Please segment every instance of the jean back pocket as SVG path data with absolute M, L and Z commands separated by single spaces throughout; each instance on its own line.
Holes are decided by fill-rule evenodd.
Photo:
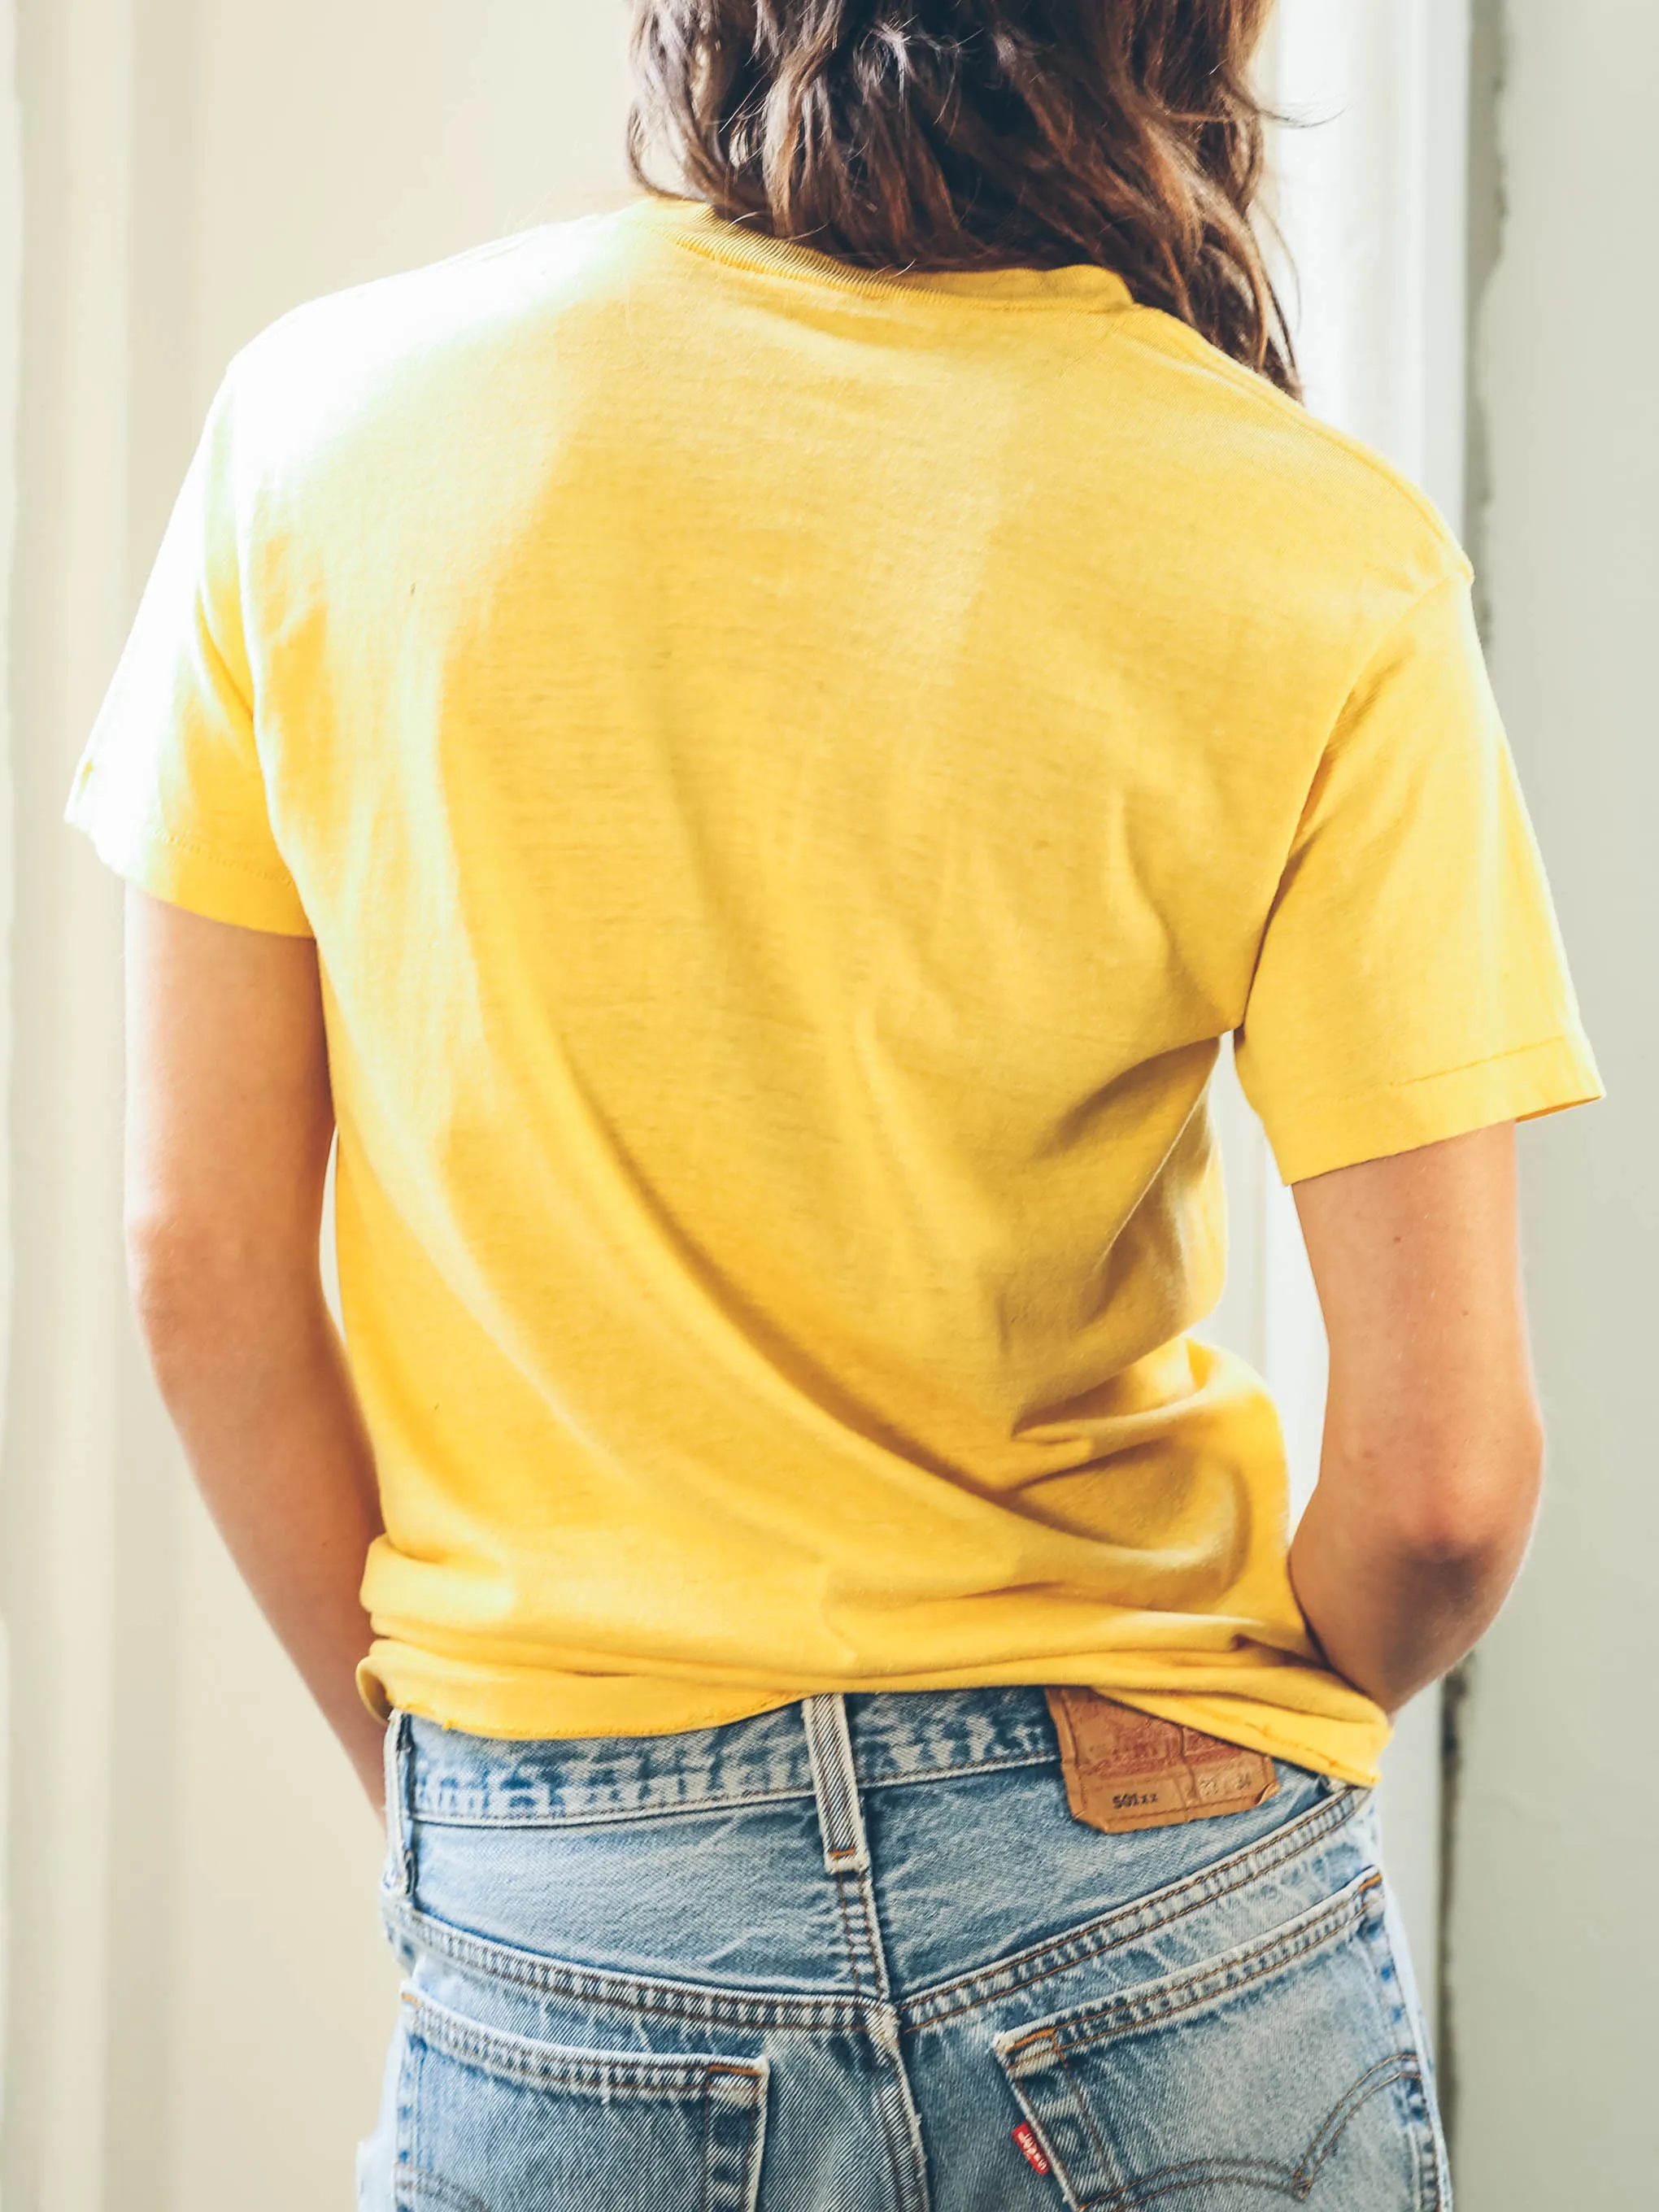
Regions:
M 397 2212 L 546 2212 L 549 2206 L 580 2204 L 586 2212 L 751 2212 L 757 2192 L 768 2081 L 767 2062 L 699 2054 L 665 2056 L 567 2047 L 501 2033 L 406 1990 L 394 2196 Z
M 1162 2212 L 1262 2212 L 1277 2199 L 1344 2212 L 1443 2212 L 1442 2176 L 1423 2075 L 1387 1937 L 1381 1875 L 1373 1868 L 1297 1918 L 1224 1954 L 996 2038 L 998 2057 L 1073 2212 L 1123 2212 L 1155 2203 Z

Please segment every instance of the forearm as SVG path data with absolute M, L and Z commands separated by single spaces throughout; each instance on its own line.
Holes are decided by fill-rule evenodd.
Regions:
M 357 1771 L 374 1803 L 380 1803 L 381 1726 L 362 1705 L 353 1678 L 372 1635 L 358 1595 L 367 1549 L 381 1528 L 372 1456 L 331 1317 L 316 1281 L 276 1269 L 264 1280 L 242 1270 L 216 1286 L 210 1269 L 198 1269 L 185 1283 L 138 1272 L 135 1282 L 140 1318 L 159 1383 L 207 1505 L 242 1576 Z
M 1536 1476 L 1522 1461 L 1498 1492 L 1501 1501 L 1478 1533 L 1437 1540 L 1377 1506 L 1359 1485 L 1324 1475 L 1298 1526 L 1290 1554 L 1291 1578 L 1305 1620 L 1333 1668 L 1390 1713 L 1446 1673 L 1474 1647 L 1494 1620 L 1520 1571 L 1536 1506 Z
M 1295 1194 L 1331 1348 L 1320 1480 L 1291 1548 L 1291 1576 L 1308 1626 L 1335 1668 L 1390 1712 L 1455 1664 L 1491 1625 L 1520 1568 L 1537 1510 L 1543 1443 L 1528 1348 L 1518 1242 L 1514 1127 L 1499 1123 L 1412 1151 L 1365 1161 L 1298 1182 Z

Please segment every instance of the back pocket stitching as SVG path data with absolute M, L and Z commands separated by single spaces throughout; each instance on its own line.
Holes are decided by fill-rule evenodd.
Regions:
M 418 2073 L 430 2052 L 527 2087 L 607 2103 L 621 2100 L 696 2106 L 700 2121 L 703 2212 L 714 2212 L 716 2195 L 724 2205 L 728 2191 L 716 2189 L 713 2130 L 720 2089 L 738 2092 L 730 2100 L 741 2118 L 743 2191 L 750 2208 L 759 2178 L 759 2130 L 763 2130 L 769 2063 L 763 2057 L 750 2062 L 714 2054 L 612 2052 L 536 2042 L 471 2020 L 406 1988 L 408 2056 Z M 459 2183 L 404 2157 L 394 2169 L 394 2197 L 399 2212 L 414 2212 L 420 2200 L 438 2205 L 446 2212 L 491 2212 L 484 2200 Z
M 1382 1883 L 1381 1872 L 1373 1869 L 1310 1911 L 1247 1945 L 1198 1965 L 1179 1978 L 1133 1987 L 1055 2021 L 996 2037 L 995 2046 L 1012 2070 L 1030 2070 L 1032 2062 L 1022 2055 L 1045 2045 L 1054 2058 L 1168 2018 L 1242 1988 L 1339 1938 L 1369 1910 L 1369 1894 Z
M 412 2000 L 410 2038 L 457 2060 L 537 2087 L 556 2087 L 573 2095 L 605 2098 L 619 2094 L 649 2100 L 708 2100 L 716 2076 L 742 2088 L 744 2105 L 752 2107 L 764 2089 L 769 2066 L 763 2058 L 750 2063 L 715 2054 L 660 2054 L 606 2051 L 536 2042 L 472 2021 L 422 1996 Z
M 446 2208 L 446 2212 L 490 2212 L 490 2208 L 473 2192 L 439 2174 L 410 2165 L 398 2167 L 394 2175 L 395 2194 L 400 2205 L 407 2199 L 426 2198 Z
M 1336 1834 L 1364 1805 L 1371 1792 L 1350 1785 L 1262 1839 L 1175 1881 L 1024 1950 L 922 1990 L 907 1999 L 902 2008 L 907 2024 L 916 2028 L 934 2026 L 1031 1987 L 1037 1982 L 1091 1963 L 1121 1945 L 1162 1930 L 1242 1891 L 1263 1875 L 1280 1872 Z
M 1310 2192 L 1319 2170 L 1335 2147 L 1350 2122 L 1373 2095 L 1401 2081 L 1420 2082 L 1420 2067 L 1416 2052 L 1403 2050 L 1381 2060 L 1359 2078 L 1333 2110 L 1316 2132 L 1297 2172 L 1307 2177 L 1301 2195 Z
M 1307 2150 L 1295 2168 L 1258 2160 L 1196 2159 L 1148 2170 L 1132 2183 L 1120 2183 L 1087 2197 L 1072 2185 L 1062 2160 L 1054 2160 L 1080 2212 L 1125 2212 L 1186 2187 L 1217 2182 L 1259 2188 L 1284 2195 L 1298 2203 L 1306 2202 L 1322 2167 L 1350 2123 L 1371 2098 L 1402 2080 L 1421 2086 L 1420 2069 L 1414 2052 L 1394 2052 L 1369 2069 L 1342 2096 L 1315 2131 Z M 1104 2168 L 1115 2172 L 1117 2162 L 1098 2132 L 1088 2102 L 1060 2057 L 1073 2100 Z M 1437 2212 L 1440 2200 L 1437 2188 L 1432 2212 Z
M 1371 2098 L 1401 2080 L 1419 2080 L 1419 2070 L 1414 2054 L 1397 2051 L 1367 2070 L 1342 2097 L 1315 2133 L 1307 2153 L 1296 2168 L 1289 2170 L 1290 2188 L 1277 2180 L 1262 2182 L 1260 2185 L 1275 2188 L 1301 2203 L 1310 2194 L 1321 2167 L 1335 2148 L 1348 2124 Z M 1164 2192 L 1160 2190 L 1122 2197 L 1123 2206 L 1146 2201 L 1147 2196 Z M 1146 2179 L 1154 2181 L 1182 2172 L 1182 2168 L 1154 2169 Z M 1261 2161 L 1234 2161 L 1235 2171 L 1242 2173 L 1248 2166 L 1263 2166 Z M 1189 2170 L 1208 2165 L 1214 2168 L 1224 2161 L 1189 2161 Z M 1256 2185 L 1255 2175 L 1245 2175 L 1246 2185 Z M 1284 2174 L 1285 2168 L 1267 2169 Z
M 701 2100 L 702 2195 L 702 2212 L 715 2212 L 715 2182 L 713 2133 L 714 2100 L 711 2093 L 712 2075 L 720 2070 L 729 2070 L 745 2079 L 743 2069 L 711 2068 Z M 756 2130 L 757 2124 L 763 2124 L 764 2105 L 751 2094 L 744 2100 L 742 2107 L 744 2130 L 741 2164 L 748 2186 L 747 2192 L 751 2200 L 758 2182 L 759 2161 L 756 2155 Z
M 1296 2167 L 1255 2160 L 1198 2159 L 1152 2169 L 1127 2182 L 1111 2147 L 1102 2137 L 1091 2105 L 1072 2069 L 1073 2056 L 1141 2027 L 1156 2026 L 1234 1992 L 1336 1942 L 1370 1912 L 1370 1898 L 1383 1880 L 1374 1866 L 1342 1890 L 1290 1923 L 1166 1983 L 1145 1984 L 1087 2008 L 1081 2024 L 1093 2032 L 1070 2033 L 1077 2015 L 994 2039 L 1017 2090 L 1024 2079 L 1055 2066 L 1109 2185 L 1086 2196 L 1073 2181 L 1065 2162 L 1045 2143 L 1069 2201 L 1082 2212 L 1125 2212 L 1186 2187 L 1214 2181 L 1262 2188 L 1304 2203 L 1351 2121 L 1375 2095 L 1402 2081 L 1415 2092 L 1408 2120 L 1416 2141 L 1419 2212 L 1443 2212 L 1437 2157 L 1432 2154 L 1430 2187 L 1424 2188 L 1423 2149 L 1432 2139 L 1422 2063 L 1415 2048 L 1398 2049 L 1376 2062 L 1341 2095 L 1316 2128 Z M 1021 2095 L 1020 2100 L 1042 2137 L 1042 2121 Z
M 1375 2063 L 1332 2106 L 1297 2166 L 1272 2166 L 1262 2159 L 1183 2159 L 1181 2166 L 1155 2166 L 1133 2180 L 1091 2197 L 1077 2196 L 1084 2212 L 1133 2212 L 1132 2209 L 1195 2184 L 1218 2181 L 1278 2192 L 1297 2203 L 1305 2203 L 1323 2163 L 1340 2142 L 1345 2130 L 1358 2111 L 1397 2081 L 1420 2081 L 1415 2054 L 1397 2050 L 1391 2057 Z M 1078 2088 L 1072 2088 L 1103 2164 L 1114 2166 Z

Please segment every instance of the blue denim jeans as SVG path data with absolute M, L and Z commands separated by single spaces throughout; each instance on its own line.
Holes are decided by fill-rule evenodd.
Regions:
M 1279 2199 L 1335 2212 L 1424 2212 L 1451 2203 L 1429 2055 L 1401 1929 L 1379 1867 L 1372 1793 L 1280 1763 L 1278 1794 L 1251 1810 L 1121 1835 L 1080 1824 L 1067 1808 L 1054 1730 L 1041 1689 L 825 1695 L 712 1729 L 629 1740 L 489 1741 L 398 1714 L 388 1735 L 390 1846 L 381 1902 L 407 1976 L 377 2130 L 359 2154 L 361 2212 L 1019 2212 L 1265 2211 Z

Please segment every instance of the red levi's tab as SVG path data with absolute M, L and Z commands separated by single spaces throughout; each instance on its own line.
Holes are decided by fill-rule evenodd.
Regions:
M 1029 2124 L 1022 2123 L 1012 2130 L 1012 2137 L 1029 2162 L 1038 2173 L 1047 2175 L 1050 2171 L 1050 2166 Z

